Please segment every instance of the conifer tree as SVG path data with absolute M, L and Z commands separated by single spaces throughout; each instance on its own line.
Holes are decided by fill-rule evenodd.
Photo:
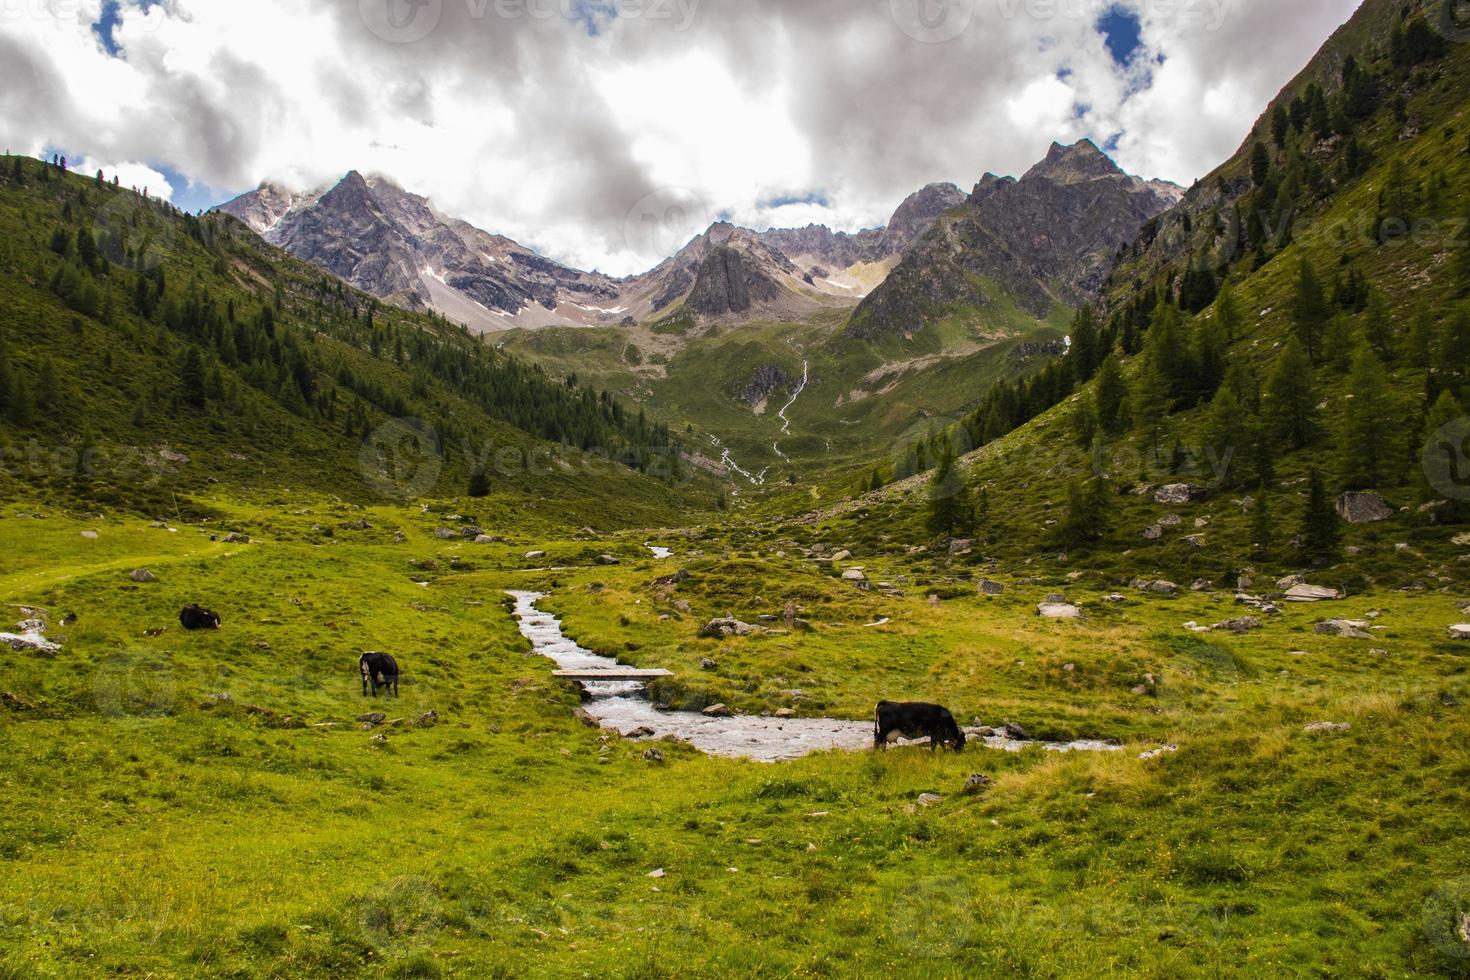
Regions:
M 1097 476 L 1085 486 L 1078 480 L 1071 481 L 1068 488 L 1068 514 L 1058 529 L 1058 541 L 1062 547 L 1069 549 L 1079 548 L 1102 539 L 1107 527 L 1110 508 L 1110 493 L 1107 483 L 1101 476 Z
M 957 465 L 954 454 L 947 441 L 929 485 L 929 495 L 927 526 L 931 533 L 952 538 L 962 531 L 967 522 L 964 478 Z
M 1251 156 L 1251 172 L 1254 185 L 1259 188 L 1264 186 L 1270 177 L 1271 169 L 1271 159 L 1269 151 L 1265 144 L 1258 141 L 1253 144 Z
M 1217 316 L 1224 330 L 1227 343 L 1234 343 L 1239 333 L 1241 326 L 1241 316 L 1238 304 L 1235 298 L 1233 287 L 1227 275 L 1222 283 L 1215 305 Z
M 1244 481 L 1246 468 L 1251 464 L 1253 454 L 1250 439 L 1249 419 L 1230 386 L 1222 386 L 1211 403 L 1205 424 L 1203 453 L 1204 461 L 1222 487 L 1238 486 Z
M 1343 483 L 1349 489 L 1368 489 L 1386 485 L 1401 472 L 1398 407 L 1391 396 L 1388 375 L 1375 353 L 1364 346 L 1355 356 L 1349 382 L 1353 398 L 1348 401 L 1340 449 Z
M 1303 557 L 1313 560 L 1327 559 L 1335 557 L 1340 546 L 1341 530 L 1338 517 L 1320 472 L 1314 468 L 1309 473 L 1309 496 L 1302 527 L 1302 547 Z
M 1384 362 L 1392 361 L 1394 352 L 1394 332 L 1392 315 L 1385 297 L 1380 290 L 1372 289 L 1368 295 L 1365 311 L 1364 329 L 1365 339 L 1369 345 Z
M 468 497 L 479 499 L 489 496 L 491 488 L 488 472 L 483 465 L 477 465 L 472 472 L 467 490 Z
M 1408 332 L 1405 338 L 1405 358 L 1411 366 L 1423 369 L 1430 367 L 1431 357 L 1436 347 L 1438 330 L 1434 318 L 1427 305 L 1422 304 L 1417 307 Z
M 1274 143 L 1278 149 L 1285 149 L 1291 124 L 1291 120 L 1285 107 L 1278 103 L 1272 115 L 1272 126 Z
M 1466 412 L 1461 402 L 1446 390 L 1441 392 L 1428 413 L 1421 443 L 1425 448 L 1418 480 L 1422 500 L 1427 502 L 1438 499 L 1443 491 L 1434 484 L 1448 481 L 1457 483 L 1464 478 L 1464 474 L 1452 471 L 1451 467 L 1459 469 L 1463 447 L 1449 444 L 1440 445 L 1442 430 L 1466 417 Z M 1451 501 L 1441 515 L 1443 519 L 1453 522 L 1461 522 L 1470 517 L 1470 504 L 1465 501 Z M 1438 478 L 1431 482 L 1431 475 Z
M 1095 394 L 1097 419 L 1101 430 L 1108 435 L 1115 435 L 1125 430 L 1127 426 L 1126 406 L 1127 388 L 1117 356 L 1111 353 L 1104 360 L 1098 374 Z
M 1470 399 L 1470 313 L 1462 309 L 1453 315 L 1440 333 L 1434 346 L 1431 363 L 1433 387 L 1432 394 L 1437 395 L 1439 391 L 1448 391 L 1460 400 Z
M 1323 342 L 1324 359 L 1326 364 L 1339 374 L 1345 374 L 1352 368 L 1356 345 L 1349 318 L 1343 314 L 1336 314 L 1329 319 Z
M 58 380 L 53 362 L 48 358 L 43 359 L 38 370 L 35 395 L 35 404 L 40 411 L 50 413 L 56 409 L 59 399 Z
M 198 348 L 192 344 L 187 347 L 179 368 L 181 391 L 185 403 L 196 408 L 204 408 L 206 401 L 205 372 L 203 362 Z M 299 396 L 299 390 L 293 387 L 289 390 Z
M 1317 436 L 1317 411 L 1318 399 L 1309 362 L 1299 343 L 1292 337 L 1284 346 L 1268 383 L 1263 410 L 1268 435 L 1275 446 L 1299 449 L 1311 444 Z
M 1328 317 L 1328 305 L 1321 285 L 1309 261 L 1304 258 L 1300 262 L 1297 287 L 1292 312 L 1294 329 L 1310 362 L 1315 365 L 1319 361 L 1322 333 Z

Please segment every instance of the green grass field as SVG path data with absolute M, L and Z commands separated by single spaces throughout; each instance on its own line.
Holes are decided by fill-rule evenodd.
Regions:
M 1465 708 L 1470 645 L 1448 643 L 1443 627 L 1459 614 L 1452 595 L 1373 594 L 1287 613 L 1250 636 L 1188 634 L 1181 624 L 1237 615 L 1233 602 L 1205 594 L 1107 607 L 1089 585 L 1065 589 L 1089 614 L 1086 624 L 1038 624 L 1033 605 L 1054 586 L 1014 586 L 999 600 L 939 587 L 900 558 L 866 563 L 873 575 L 909 579 L 904 598 L 861 592 L 773 545 L 722 560 L 726 541 L 662 539 L 682 554 L 663 563 L 642 556 L 641 539 L 531 540 L 510 520 L 479 519 L 504 545 L 438 541 L 446 515 L 301 498 L 277 507 L 204 500 L 221 517 L 172 532 L 133 519 L 5 513 L 0 532 L 5 602 L 45 608 L 63 651 L 53 657 L 7 652 L 0 675 L 4 794 L 0 803 L 0 971 L 12 976 L 874 975 L 1464 975 L 1470 953 L 1453 935 L 1469 905 L 1470 759 Z M 540 588 L 583 644 L 677 672 L 663 696 L 693 704 L 718 698 L 751 713 L 793 705 L 783 689 L 802 688 L 801 713 L 866 718 L 876 697 L 936 697 L 990 725 L 1013 720 L 1043 737 L 1114 737 L 1124 749 L 1107 755 L 892 752 L 822 755 L 779 766 L 715 759 L 663 743 L 664 763 L 645 761 L 642 746 L 577 723 L 574 697 L 520 638 L 502 599 L 505 587 Z M 778 611 L 795 600 L 816 631 L 798 638 L 696 639 L 706 615 Z M 390 649 L 405 666 L 400 702 L 363 700 L 354 665 L 366 649 Z M 1318 615 L 1367 616 L 1385 628 L 1370 642 L 1318 637 L 1310 627 Z M 190 600 L 222 611 L 222 631 L 186 635 L 173 617 Z M 959 788 L 976 771 L 997 779 L 988 795 L 965 798 Z M 389 712 L 389 725 L 365 732 L 355 719 L 372 708 Z M 224 526 L 244 528 L 252 545 L 209 541 Z M 682 567 L 692 576 L 670 594 L 654 582 Z M 1320 721 L 1351 724 L 1347 733 L 1306 734 Z M 587 564 L 605 550 L 625 559 L 613 569 Z M 145 565 L 159 581 L 135 584 L 126 573 Z

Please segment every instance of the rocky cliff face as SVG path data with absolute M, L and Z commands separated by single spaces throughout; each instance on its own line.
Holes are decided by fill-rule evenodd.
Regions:
M 575 325 L 618 322 L 626 311 L 617 306 L 621 284 L 605 276 L 568 269 L 502 236 L 491 235 L 464 222 L 441 216 L 427 199 L 410 193 L 383 177 L 365 177 L 354 171 L 328 190 L 299 195 L 267 184 L 221 207 L 276 244 L 365 291 L 408 308 L 431 308 L 478 331 L 520 326 Z
M 1149 220 L 1177 202 L 1183 190 L 1173 185 L 1147 181 L 1125 174 L 1090 141 L 1067 147 L 1054 144 L 1047 158 L 1018 180 L 986 174 L 958 212 L 948 212 L 913 244 L 886 281 L 859 306 L 848 328 L 850 335 L 869 338 L 895 333 L 915 333 L 956 306 L 987 306 L 1006 299 L 1031 316 L 1042 320 L 1056 302 L 1073 307 L 1097 296 L 1115 254 Z

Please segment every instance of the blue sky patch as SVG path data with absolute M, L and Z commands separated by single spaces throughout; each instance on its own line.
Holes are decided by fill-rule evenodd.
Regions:
M 800 196 L 783 195 L 758 203 L 759 208 L 778 208 L 793 205 L 817 205 L 825 208 L 830 207 L 829 199 L 824 193 L 814 191 Z
M 1116 64 L 1121 67 L 1127 67 L 1142 46 L 1141 34 L 1142 26 L 1137 12 L 1121 5 L 1115 5 L 1100 17 L 1097 24 L 1097 29 L 1104 37 L 1106 46 Z

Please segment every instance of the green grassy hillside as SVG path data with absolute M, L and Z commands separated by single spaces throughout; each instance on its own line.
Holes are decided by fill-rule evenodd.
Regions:
M 1241 190 L 1241 209 L 1260 205 L 1263 187 L 1298 188 L 1291 234 L 1256 240 L 1243 232 L 1238 246 L 1222 257 L 1219 240 L 1181 251 L 1150 230 L 1114 275 L 1115 292 L 1091 339 L 1031 385 L 1001 389 L 965 425 L 959 443 L 986 446 L 968 461 L 970 505 L 984 488 L 988 504 L 975 529 L 979 551 L 1009 569 L 1054 577 L 1089 568 L 1123 584 L 1138 575 L 1233 584 L 1243 573 L 1260 581 L 1305 568 L 1344 584 L 1436 588 L 1465 581 L 1470 568 L 1455 540 L 1468 516 L 1464 491 L 1423 465 L 1440 427 L 1468 416 L 1470 348 L 1470 241 L 1465 216 L 1470 213 L 1470 49 L 1430 45 L 1413 65 L 1391 57 L 1392 37 L 1426 31 L 1370 2 L 1315 62 L 1342 67 L 1351 53 L 1375 93 L 1352 120 L 1336 109 L 1347 97 L 1341 85 L 1322 96 L 1346 132 L 1325 140 L 1288 126 L 1282 150 L 1269 156 L 1259 187 Z M 917 482 L 814 516 L 842 540 L 864 539 L 873 548 L 927 537 L 928 486 Z M 1311 475 L 1318 475 L 1329 503 L 1346 490 L 1379 493 L 1395 513 L 1386 521 L 1355 526 L 1319 519 L 1326 540 L 1311 539 L 1308 514 Z M 1220 208 L 1195 194 L 1160 224 L 1199 227 Z M 1208 500 L 1183 507 L 1155 503 L 1154 487 L 1183 483 L 1198 487 Z M 1256 154 L 1252 143 L 1220 170 L 1224 184 Z M 1195 314 L 1189 306 L 1212 269 L 1214 297 Z M 1355 143 L 1362 169 L 1345 165 Z
M 644 523 L 660 520 L 696 499 L 668 487 L 685 482 L 668 432 L 599 392 L 548 379 L 539 369 L 490 350 L 437 319 L 387 308 L 265 245 L 235 220 L 216 214 L 195 218 L 117 187 L 12 156 L 0 166 L 0 449 L 0 490 L 16 498 L 33 494 L 172 513 L 174 492 L 194 492 L 218 480 L 243 489 L 292 487 L 332 491 L 350 499 L 463 495 L 475 470 L 487 469 L 491 491 L 506 500 L 555 496 L 564 502 L 568 521 Z M 364 459 L 408 434 L 423 437 L 421 466 L 376 479 Z M 391 427 L 397 419 L 417 420 L 411 429 Z

